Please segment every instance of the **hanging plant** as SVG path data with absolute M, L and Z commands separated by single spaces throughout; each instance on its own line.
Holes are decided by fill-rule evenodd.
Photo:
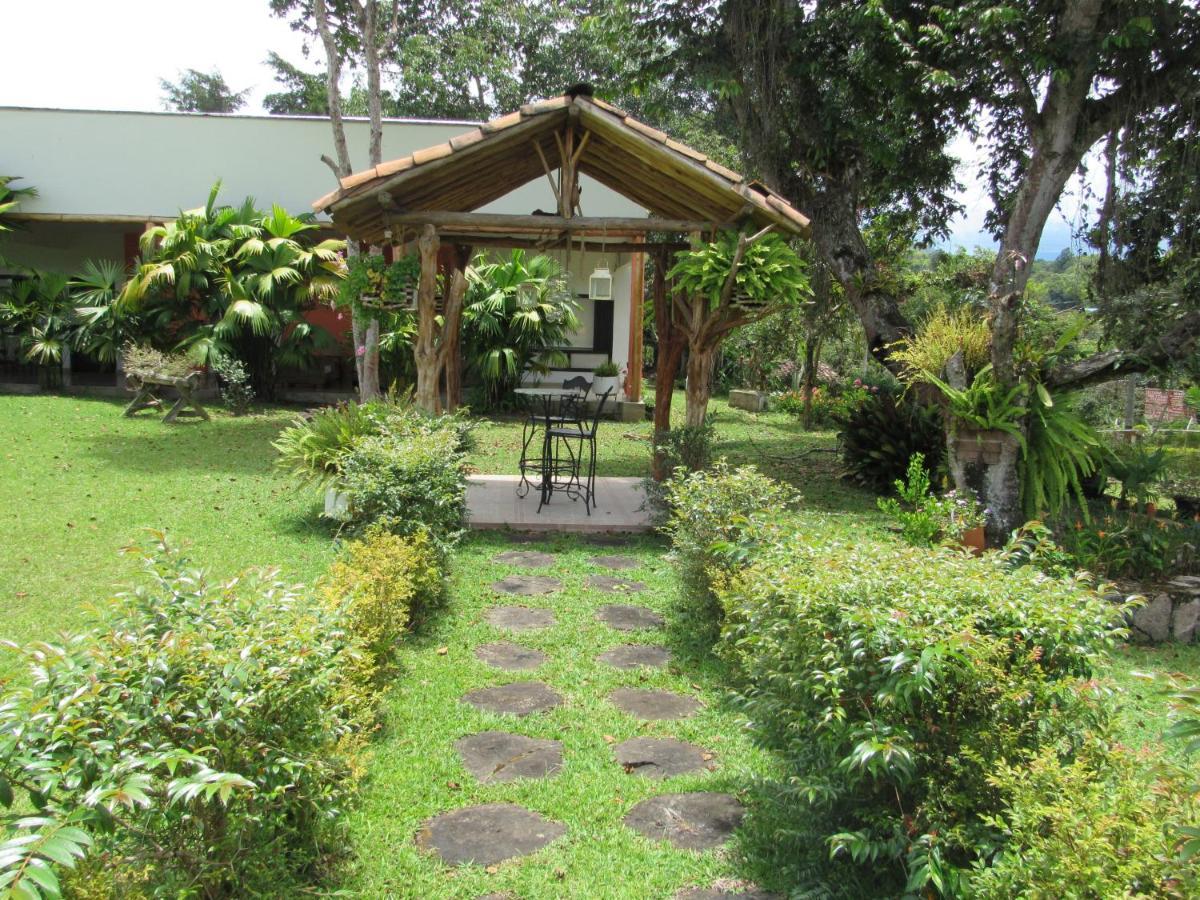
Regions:
M 388 264 L 382 255 L 360 255 L 348 260 L 346 278 L 341 282 L 340 297 L 342 304 L 374 311 L 411 308 L 414 304 L 416 291 L 420 275 L 420 264 L 418 256 L 414 252 Z
M 808 297 L 811 292 L 804 262 L 779 235 L 768 234 L 747 245 L 734 276 L 733 303 L 748 308 L 759 308 L 769 305 L 787 306 L 797 304 Z M 696 296 L 707 297 L 714 306 L 719 302 L 732 268 L 740 238 L 737 232 L 725 231 L 714 241 L 691 250 L 678 253 L 676 264 L 668 274 L 678 288 Z

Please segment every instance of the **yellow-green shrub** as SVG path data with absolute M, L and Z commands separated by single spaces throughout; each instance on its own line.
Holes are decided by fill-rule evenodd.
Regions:
M 926 380 L 929 374 L 941 378 L 946 364 L 955 353 L 961 351 L 968 377 L 983 368 L 989 362 L 991 337 L 989 324 L 980 312 L 970 307 L 952 309 L 939 305 L 920 326 L 915 334 L 893 346 L 891 357 L 903 366 L 905 380 L 918 382 Z
M 367 663 L 373 674 L 387 668 L 397 644 L 408 630 L 444 599 L 444 578 L 441 554 L 428 531 L 423 529 L 406 536 L 397 535 L 382 527 L 370 527 L 361 539 L 348 542 L 341 557 L 333 565 L 322 589 L 328 606 L 339 611 L 341 624 L 367 655 Z

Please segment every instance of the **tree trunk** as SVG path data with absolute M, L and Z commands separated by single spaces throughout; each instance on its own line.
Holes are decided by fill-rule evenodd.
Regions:
M 811 339 L 806 343 L 804 370 L 804 399 L 803 426 L 806 431 L 812 430 L 812 417 L 813 397 L 819 356 L 817 342 Z
M 440 363 L 436 340 L 436 290 L 437 260 L 440 243 L 437 233 L 432 225 L 425 225 L 417 242 L 421 268 L 417 294 L 418 316 L 418 326 L 414 349 L 416 373 L 415 401 L 418 408 L 435 415 L 440 409 Z
M 670 430 L 674 383 L 680 367 L 685 341 L 684 335 L 672 319 L 672 301 L 668 295 L 665 276 L 666 268 L 666 253 L 655 253 L 652 287 L 657 343 L 655 362 L 655 391 L 653 429 L 655 448 L 663 435 Z M 667 462 L 656 448 L 652 462 L 652 474 L 657 481 L 668 477 Z
M 372 316 L 366 323 L 363 339 L 364 352 L 360 377 L 360 396 L 362 401 L 366 402 L 379 396 L 381 392 L 379 373 L 380 368 L 379 349 L 380 327 L 378 318 Z
M 711 397 L 714 371 L 719 343 L 709 346 L 690 345 L 687 370 L 685 425 L 690 428 L 704 426 L 709 401 Z

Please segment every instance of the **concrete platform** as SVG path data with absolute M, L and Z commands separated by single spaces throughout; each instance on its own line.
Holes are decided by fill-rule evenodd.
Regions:
M 468 523 L 474 529 L 511 529 L 521 531 L 554 531 L 580 533 L 605 532 L 635 533 L 648 531 L 652 528 L 650 511 L 645 506 L 645 496 L 641 477 L 605 477 L 596 479 L 596 506 L 588 517 L 583 504 L 558 493 L 538 514 L 539 495 L 535 488 L 523 499 L 517 497 L 518 476 L 504 475 L 477 475 L 469 477 L 467 491 Z

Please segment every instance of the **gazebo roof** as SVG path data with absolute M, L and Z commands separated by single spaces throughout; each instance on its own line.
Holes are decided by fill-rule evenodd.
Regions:
M 551 99 L 529 104 L 450 140 L 343 178 L 339 189 L 315 201 L 314 209 L 327 211 L 353 239 L 382 244 L 392 226 L 412 226 L 426 219 L 443 230 L 496 239 L 561 232 L 636 231 L 702 231 L 748 223 L 760 228 L 770 224 L 786 234 L 807 234 L 809 220 L 774 191 L 733 171 L 630 116 L 582 88 Z M 532 180 L 562 168 L 562 161 L 650 211 L 646 222 L 578 216 L 564 199 L 556 216 L 498 216 L 473 212 Z

